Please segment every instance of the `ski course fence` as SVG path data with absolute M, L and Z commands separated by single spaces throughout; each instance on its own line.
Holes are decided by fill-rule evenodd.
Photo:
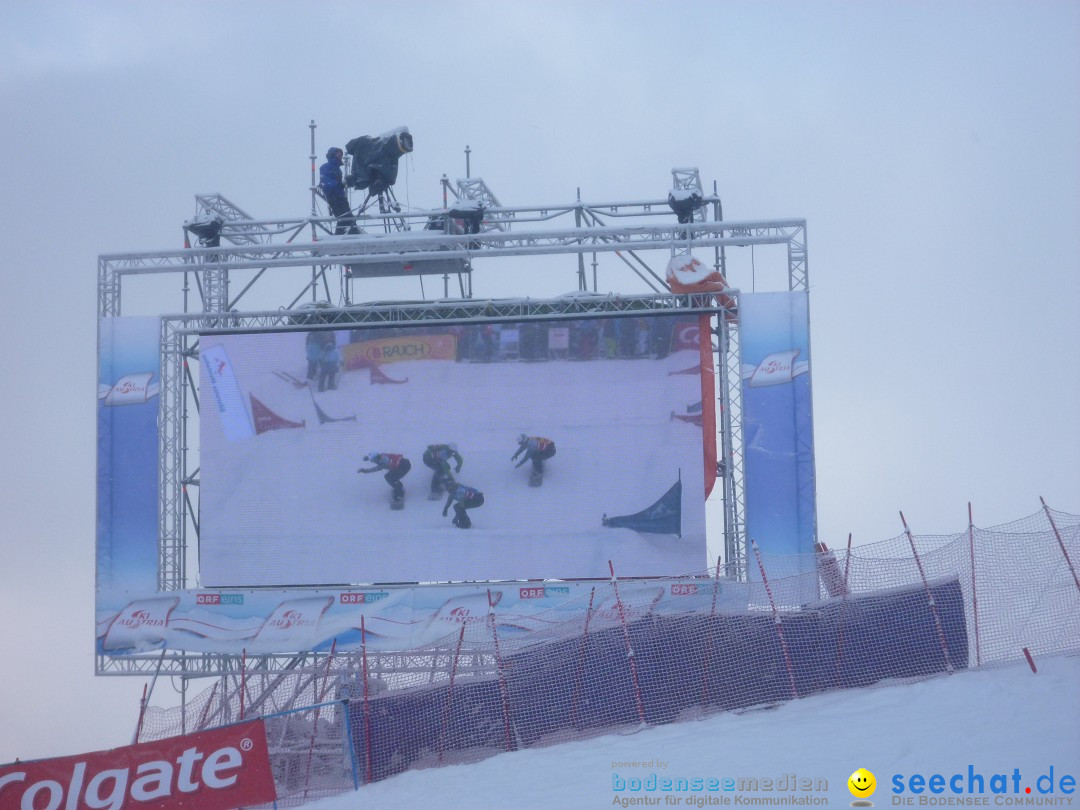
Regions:
M 293 806 L 418 768 L 477 761 L 500 752 L 576 740 L 625 729 L 698 718 L 722 711 L 744 711 L 831 690 L 903 682 L 1020 660 L 1080 651 L 1080 517 L 1046 508 L 1033 516 L 988 529 L 974 528 L 951 535 L 915 536 L 908 532 L 878 543 L 818 553 L 806 574 L 805 560 L 763 556 L 750 560 L 750 576 L 736 581 L 718 567 L 693 578 L 597 581 L 569 620 L 564 609 L 543 630 L 518 634 L 494 610 L 419 650 L 331 653 L 319 667 L 285 673 L 244 673 L 219 680 L 179 708 L 148 709 L 139 732 L 144 741 L 193 732 L 256 716 L 264 716 L 279 807 Z

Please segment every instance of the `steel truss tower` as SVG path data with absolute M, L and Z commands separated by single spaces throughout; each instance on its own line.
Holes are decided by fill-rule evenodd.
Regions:
M 652 312 L 711 313 L 718 379 L 720 471 L 723 497 L 724 565 L 730 576 L 743 576 L 746 559 L 738 290 L 727 291 L 736 307 L 728 311 L 697 296 L 671 294 L 663 273 L 672 255 L 711 249 L 714 267 L 723 273 L 727 248 L 786 245 L 788 290 L 808 289 L 805 219 L 724 221 L 718 194 L 706 194 L 692 222 L 679 224 L 665 198 L 537 206 L 502 206 L 480 178 L 469 178 L 453 188 L 443 179 L 444 193 L 480 203 L 484 221 L 477 232 L 461 233 L 447 209 L 358 216 L 361 235 L 333 237 L 334 218 L 315 216 L 257 221 L 220 194 L 196 195 L 198 214 L 217 216 L 222 222 L 219 246 L 101 255 L 98 259 L 98 318 L 121 317 L 123 292 L 139 278 L 165 278 L 170 284 L 155 313 L 161 316 L 161 359 L 158 588 L 165 592 L 194 586 L 187 553 L 198 535 L 198 465 L 189 448 L 188 430 L 199 409 L 196 371 L 199 333 L 259 329 L 308 329 L 314 312 L 320 324 L 464 323 L 568 319 L 601 313 L 611 317 Z M 479 299 L 472 296 L 472 274 L 488 260 L 497 260 L 504 271 L 515 257 L 551 257 L 568 256 L 567 276 L 576 278 L 578 293 L 555 299 Z M 224 676 L 237 670 L 236 656 L 167 652 L 163 654 L 98 656 L 98 674 L 141 675 L 155 672 L 190 677 Z M 409 302 L 353 304 L 351 295 L 372 277 L 426 275 L 459 280 L 460 298 Z M 615 256 L 650 292 L 630 295 L 599 295 L 596 268 L 600 255 Z M 315 665 L 322 654 L 300 653 L 248 657 L 249 671 L 272 673 Z M 674 169 L 673 188 L 702 190 L 697 169 Z M 256 295 L 275 300 L 274 307 L 245 308 Z M 337 306 L 330 306 L 332 281 L 346 292 Z M 408 656 L 396 655 L 387 666 L 409 668 Z M 663 264 L 657 271 L 645 257 Z

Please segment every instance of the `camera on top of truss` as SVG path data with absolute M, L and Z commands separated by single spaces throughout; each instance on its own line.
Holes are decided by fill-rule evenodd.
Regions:
M 201 213 L 183 223 L 183 228 L 197 238 L 199 247 L 220 247 L 220 238 L 225 219 L 215 213 Z
M 351 167 L 346 182 L 349 187 L 359 189 L 368 189 L 369 196 L 380 196 L 396 183 L 398 172 L 398 160 L 402 155 L 413 151 L 413 139 L 407 127 L 402 126 L 378 136 L 361 136 L 348 141 L 345 146 L 345 150 L 352 158 Z
M 667 202 L 669 206 L 676 215 L 680 224 L 687 224 L 692 223 L 696 212 L 706 204 L 700 191 L 693 189 L 679 188 L 669 191 Z
M 455 235 L 480 233 L 486 209 L 480 201 L 467 198 L 458 198 L 449 208 L 433 213 L 425 226 L 425 230 L 436 230 Z

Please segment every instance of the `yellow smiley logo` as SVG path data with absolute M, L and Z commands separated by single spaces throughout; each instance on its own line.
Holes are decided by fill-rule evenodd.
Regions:
M 852 795 L 859 798 L 863 798 L 871 796 L 874 792 L 876 788 L 876 780 L 874 774 L 864 768 L 860 768 L 849 776 L 848 785 L 849 789 Z

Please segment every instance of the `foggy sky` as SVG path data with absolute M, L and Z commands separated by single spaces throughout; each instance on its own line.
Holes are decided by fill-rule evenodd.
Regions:
M 611 2 L 573 3 L 25 2 L 0 1 L 0 232 L 3 236 L 3 379 L 0 490 L 5 508 L 0 599 L 8 664 L 0 675 L 0 762 L 117 746 L 131 741 L 143 679 L 93 678 L 96 261 L 98 254 L 179 248 L 196 193 L 220 192 L 256 217 L 302 217 L 310 210 L 309 120 L 317 121 L 318 150 L 405 124 L 417 140 L 395 190 L 413 208 L 440 204 L 439 177 L 463 177 L 466 144 L 472 167 L 507 205 L 599 201 L 663 198 L 674 167 L 697 166 L 708 189 L 716 179 L 727 219 L 805 217 L 808 231 L 819 535 L 832 546 L 898 535 L 900 508 L 917 534 L 963 531 L 971 500 L 977 525 L 989 526 L 1033 513 L 1042 495 L 1057 509 L 1080 512 L 1080 317 L 1080 5 L 1076 2 Z M 575 289 L 574 262 L 567 260 L 542 273 L 476 266 L 476 296 L 555 295 Z M 633 275 L 607 263 L 600 273 L 600 291 L 645 292 Z M 419 297 L 419 290 L 371 285 L 359 298 Z M 732 284 L 748 291 L 757 280 L 741 270 Z M 170 682 L 160 681 L 160 702 L 174 700 Z

